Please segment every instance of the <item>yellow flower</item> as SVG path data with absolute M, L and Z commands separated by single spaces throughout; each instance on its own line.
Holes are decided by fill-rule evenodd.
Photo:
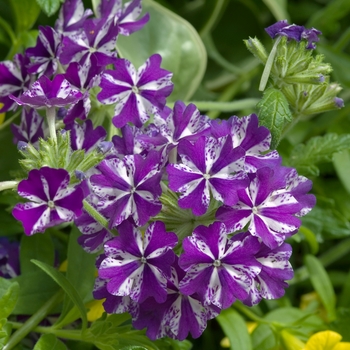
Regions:
M 310 337 L 305 346 L 304 350 L 350 350 L 350 342 L 341 342 L 342 336 L 334 331 L 323 331 L 315 334 Z
M 89 322 L 92 322 L 100 318 L 104 312 L 103 303 L 106 300 L 104 299 L 100 300 L 94 300 L 86 304 L 86 306 L 89 310 L 87 314 L 87 318 Z
M 0 113 L 0 126 L 2 124 L 5 118 L 6 113 L 5 115 L 5 113 Z M 0 104 L 0 109 L 4 106 L 1 102 Z

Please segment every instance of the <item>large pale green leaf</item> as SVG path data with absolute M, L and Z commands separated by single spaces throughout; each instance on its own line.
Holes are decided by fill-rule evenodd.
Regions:
M 3 278 L 0 278 L 0 319 L 5 318 L 7 318 L 12 312 L 17 302 L 19 294 L 19 284 L 16 282 L 12 282 Z
M 252 349 L 252 345 L 251 341 L 246 324 L 244 320 L 240 314 L 235 310 L 231 308 L 222 311 L 217 318 L 217 320 L 226 335 L 230 341 L 230 346 L 231 350 L 248 350 Z
M 119 36 L 117 44 L 117 48 L 122 57 L 129 59 L 136 67 L 141 66 L 151 54 L 159 53 L 163 58 L 161 67 L 173 72 L 174 90 L 168 101 L 183 100 L 188 100 L 196 90 L 202 79 L 206 66 L 206 53 L 205 48 L 198 34 L 192 26 L 185 20 L 152 0 L 144 0 L 142 3 L 144 13 L 148 12 L 151 18 L 148 24 L 140 31 L 135 33 L 128 37 Z
M 38 17 L 40 12 L 40 8 L 38 4 L 35 0 L 9 0 L 16 20 L 16 26 L 17 34 L 20 32 L 24 32 L 32 28 Z M 46 0 L 45 2 L 50 2 Z
M 35 344 L 35 346 L 33 350 L 65 350 L 67 349 L 66 345 L 55 336 L 56 335 L 50 334 L 45 334 L 40 337 L 39 341 Z
M 321 262 L 317 258 L 312 255 L 305 255 L 305 264 L 309 273 L 310 277 L 312 283 L 314 288 L 318 294 L 327 312 L 329 321 L 333 321 L 336 317 L 335 312 L 335 302 L 336 302 L 334 289 L 327 273 Z

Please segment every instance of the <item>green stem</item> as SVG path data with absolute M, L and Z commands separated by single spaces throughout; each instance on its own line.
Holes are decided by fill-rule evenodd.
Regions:
M 331 248 L 326 252 L 319 257 L 319 259 L 323 266 L 326 267 L 348 254 L 349 254 L 350 250 L 350 239 L 347 239 L 342 241 L 342 242 Z M 301 282 L 309 278 L 307 267 L 303 266 L 295 271 L 294 278 L 288 282 L 290 286 L 291 285 Z
M 278 45 L 282 38 L 282 36 L 279 36 L 276 40 L 268 57 L 261 79 L 259 87 L 259 91 L 264 91 L 269 78 L 270 74 L 274 61 L 277 51 L 277 49 Z
M 201 29 L 199 33 L 202 38 L 206 36 L 212 30 L 214 26 L 217 21 L 223 6 L 224 6 L 225 2 L 225 0 L 217 0 L 215 6 L 209 19 L 206 23 L 204 27 Z
M 18 181 L 2 181 L 4 182 L 0 182 L 0 191 L 6 190 L 7 189 L 11 189 L 15 188 L 18 184 Z
M 61 289 L 52 297 L 34 314 L 24 323 L 22 325 L 10 338 L 8 343 L 3 347 L 3 350 L 8 350 L 12 349 L 28 334 L 39 324 L 58 303 L 62 301 L 64 293 Z
M 105 228 L 108 229 L 108 220 L 104 217 L 89 203 L 84 199 L 83 202 L 84 209 L 88 212 L 88 214 L 92 217 L 100 224 Z
M 60 338 L 80 341 L 82 340 L 87 341 L 82 337 L 82 333 L 81 330 L 69 330 L 55 329 L 52 327 L 48 327 L 38 326 L 31 330 L 36 333 L 47 334 L 53 334 Z M 8 322 L 12 325 L 13 329 L 20 329 L 23 325 L 22 323 L 18 322 Z
M 20 109 L 19 111 L 18 111 L 3 123 L 0 126 L 0 130 L 4 129 L 5 128 L 9 125 L 20 115 L 21 111 Z
M 4 19 L 0 17 L 0 24 L 5 30 L 9 36 L 11 40 L 12 44 L 13 44 L 17 41 L 15 33 L 13 32 L 11 27 L 8 23 L 8 22 L 4 20 Z
M 232 306 L 237 310 L 244 314 L 246 316 L 250 319 L 256 322 L 268 324 L 271 323 L 263 319 L 250 310 L 245 306 L 238 302 L 235 302 Z
M 282 140 L 294 127 L 300 120 L 303 115 L 301 114 L 297 114 L 299 115 L 293 116 L 293 120 L 287 125 L 285 127 L 281 134 L 281 135 L 280 139 Z
M 57 139 L 55 122 L 56 118 L 56 111 L 55 107 L 47 107 L 46 110 L 47 122 L 48 122 L 50 138 L 54 141 L 57 146 Z

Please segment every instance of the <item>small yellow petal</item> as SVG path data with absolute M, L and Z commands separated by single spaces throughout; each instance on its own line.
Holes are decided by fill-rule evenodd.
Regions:
M 230 348 L 230 342 L 228 337 L 224 337 L 220 342 L 220 346 L 223 348 Z
M 337 344 L 333 349 L 334 350 L 350 350 L 350 342 L 341 342 Z
M 307 342 L 304 350 L 334 350 L 334 347 L 341 341 L 342 337 L 341 335 L 335 332 L 331 331 L 323 331 L 315 334 L 311 336 Z
M 86 306 L 89 310 L 87 314 L 87 318 L 89 322 L 92 322 L 100 318 L 104 312 L 105 311 L 102 304 L 106 300 L 104 299 L 100 300 L 94 300 L 86 304 Z
M 0 126 L 4 121 L 6 113 L 0 113 Z M 0 109 L 4 106 L 1 102 L 0 104 Z
M 302 341 L 285 329 L 284 329 L 280 332 L 281 338 L 282 344 L 283 344 L 285 349 L 288 350 L 302 350 L 306 344 L 302 342 Z
M 68 260 L 66 259 L 67 260 L 63 261 L 59 267 L 59 271 L 62 272 L 66 272 L 67 270 L 68 264 Z
M 258 325 L 258 323 L 256 322 L 246 322 L 246 324 L 249 334 L 251 334 Z

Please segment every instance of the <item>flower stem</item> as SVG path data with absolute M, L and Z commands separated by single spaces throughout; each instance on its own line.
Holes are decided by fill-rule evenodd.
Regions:
M 3 350 L 8 350 L 12 349 L 28 334 L 46 317 L 52 308 L 56 306 L 60 302 L 61 302 L 63 298 L 64 293 L 61 289 L 53 296 L 34 314 L 24 323 L 22 325 L 10 338 L 8 343 L 3 347 Z
M 108 220 L 103 216 L 89 203 L 85 200 L 83 200 L 83 204 L 84 208 L 88 214 L 92 217 L 100 224 L 105 228 L 108 229 Z
M 56 111 L 55 107 L 47 107 L 46 110 L 47 122 L 48 122 L 50 138 L 57 144 L 57 139 L 55 122 L 56 116 Z
M 7 189 L 11 189 L 15 188 L 18 184 L 18 181 L 2 181 L 4 182 L 0 182 L 0 191 L 6 190 Z
M 5 128 L 10 124 L 20 115 L 21 111 L 20 109 L 19 111 L 18 111 L 8 119 L 4 121 L 5 122 L 0 125 L 0 130 L 4 129 Z
M 253 321 L 260 323 L 263 323 L 267 324 L 271 323 L 263 319 L 250 310 L 245 306 L 238 302 L 235 302 L 232 306 L 237 310 L 244 314 L 246 316 Z

